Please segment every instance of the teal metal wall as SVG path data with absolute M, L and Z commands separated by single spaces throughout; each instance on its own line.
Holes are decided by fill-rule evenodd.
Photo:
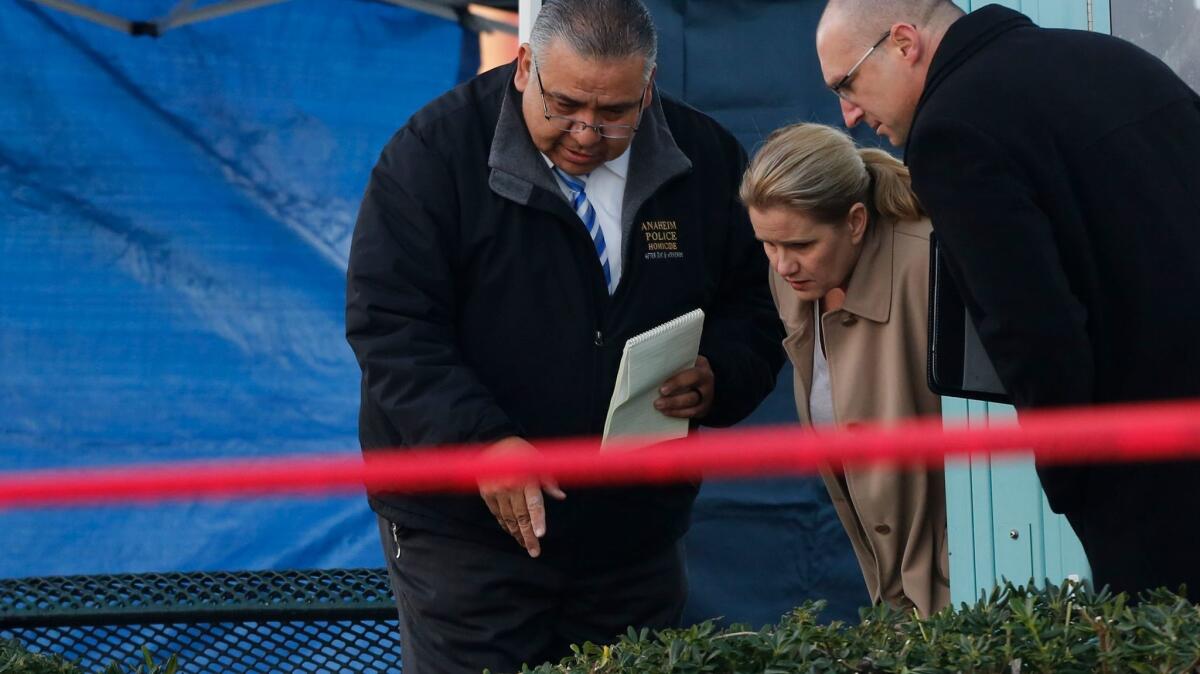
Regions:
M 1081 546 L 1066 518 L 1051 512 L 1035 473 L 1032 457 L 999 461 L 984 456 L 947 462 L 946 475 L 952 601 L 956 604 L 973 600 L 1005 579 L 1023 583 L 1031 579 L 1059 583 L 1067 577 L 1090 579 L 1090 570 Z M 1000 4 L 1022 12 L 1042 26 L 1111 32 L 1109 0 L 1005 0 L 993 2 L 956 0 L 967 11 L 989 4 Z M 1011 418 L 1015 413 L 1013 407 L 945 397 L 943 401 L 943 416 L 947 425 L 986 426 L 991 418 Z

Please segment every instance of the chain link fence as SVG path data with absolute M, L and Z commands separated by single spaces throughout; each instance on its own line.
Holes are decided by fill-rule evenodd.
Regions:
M 132 671 L 142 659 L 141 650 L 145 645 L 159 662 L 176 654 L 180 672 L 191 674 L 222 674 L 300 672 L 327 674 L 347 672 L 382 674 L 402 671 L 396 611 L 384 569 L 339 569 L 335 570 L 99 575 L 0 580 L 0 640 L 16 639 L 35 652 L 59 654 L 94 672 L 116 661 Z

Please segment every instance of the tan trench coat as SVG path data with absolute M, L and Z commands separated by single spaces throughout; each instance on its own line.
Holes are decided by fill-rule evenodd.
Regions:
M 842 428 L 866 422 L 883 423 L 940 414 L 940 400 L 926 385 L 929 222 L 873 223 L 865 239 L 863 251 L 848 284 L 844 307 L 821 316 L 836 422 Z M 886 467 L 861 468 L 830 466 L 822 474 L 833 503 L 854 547 L 872 600 L 905 609 L 916 608 L 924 617 L 949 604 L 949 591 L 944 478 L 941 470 L 896 470 Z M 808 398 L 812 380 L 814 337 L 814 303 L 801 300 L 779 274 L 771 271 L 771 288 L 788 334 L 783 343 L 795 371 L 795 398 L 801 422 L 811 424 Z

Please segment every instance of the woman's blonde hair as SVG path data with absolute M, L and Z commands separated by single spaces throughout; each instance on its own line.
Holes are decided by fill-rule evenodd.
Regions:
M 804 123 L 784 127 L 771 134 L 752 160 L 744 175 L 739 194 L 745 206 L 761 210 L 782 207 L 806 213 L 820 222 L 832 223 L 841 222 L 855 203 L 863 203 L 875 217 L 890 221 L 914 220 L 924 217 L 924 212 L 912 188 L 908 170 L 901 162 L 882 150 L 871 148 L 859 148 L 847 133 L 827 125 Z

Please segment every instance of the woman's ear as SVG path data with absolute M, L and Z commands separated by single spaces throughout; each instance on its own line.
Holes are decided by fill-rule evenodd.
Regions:
M 856 245 L 860 244 L 865 237 L 866 230 L 869 220 L 869 215 L 866 207 L 862 202 L 857 202 L 851 208 L 848 214 L 846 224 L 849 229 L 852 243 Z

